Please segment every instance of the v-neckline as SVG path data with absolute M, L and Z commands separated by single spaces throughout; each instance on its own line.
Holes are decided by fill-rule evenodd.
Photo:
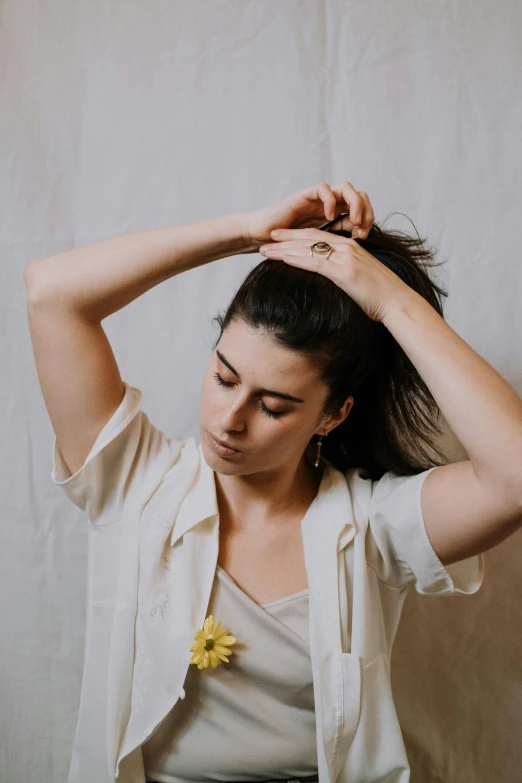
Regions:
M 281 603 L 307 595 L 309 592 L 309 588 L 304 589 L 280 598 L 268 602 L 260 603 L 256 601 L 242 589 L 236 581 L 221 565 L 217 564 L 216 567 L 240 592 L 259 607 L 266 610 L 266 608 L 276 604 Z
M 271 613 L 266 607 L 256 601 L 244 591 L 227 571 L 217 564 L 216 568 L 231 586 L 242 595 L 242 597 L 255 607 L 257 611 L 262 612 L 265 617 L 269 618 L 269 622 L 274 623 L 281 627 L 299 643 L 306 652 L 309 652 L 309 641 L 305 639 L 276 616 Z M 298 594 L 293 594 L 294 597 Z M 266 602 L 269 604 L 272 602 Z

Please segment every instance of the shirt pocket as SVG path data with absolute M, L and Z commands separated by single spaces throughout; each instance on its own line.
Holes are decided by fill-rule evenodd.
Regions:
M 360 708 L 356 733 L 350 748 L 350 769 L 357 769 L 360 781 L 383 779 L 393 771 L 396 776 L 393 780 L 402 780 L 401 771 L 408 772 L 409 766 L 400 726 L 393 698 L 390 676 L 390 659 L 388 653 L 380 653 L 369 662 L 365 662 L 357 656 L 360 666 Z M 353 677 L 356 666 L 355 661 L 348 661 L 344 664 Z M 345 690 L 350 684 L 345 680 Z
M 343 712 L 338 749 L 337 770 L 336 775 L 342 766 L 357 734 L 360 719 L 362 690 L 362 660 L 359 655 L 349 652 L 341 652 L 341 659 L 343 702 Z

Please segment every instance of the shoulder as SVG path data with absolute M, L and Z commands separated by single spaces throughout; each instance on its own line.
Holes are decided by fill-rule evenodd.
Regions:
M 55 436 L 53 442 L 51 478 L 75 505 L 87 512 L 90 520 L 94 525 L 105 525 L 119 520 L 123 511 L 141 507 L 167 478 L 173 478 L 188 469 L 195 472 L 198 462 L 198 448 L 193 437 L 170 437 L 152 423 L 146 412 L 142 410 L 143 394 L 141 390 L 125 382 L 125 395 L 120 405 L 100 431 L 82 466 L 73 475 L 69 470 L 61 453 Z
M 434 468 L 430 468 L 415 474 L 401 475 L 392 471 L 387 471 L 379 479 L 372 479 L 364 468 L 352 468 L 344 473 L 357 517 L 364 520 L 364 525 L 369 527 L 375 535 L 381 528 L 381 534 L 390 535 L 395 527 L 399 531 L 406 530 L 406 519 L 410 515 L 416 519 L 422 519 L 421 506 L 421 494 L 422 486 L 426 477 Z
M 402 495 L 418 492 L 427 475 L 436 468 L 433 467 L 410 474 L 402 475 L 390 470 L 383 473 L 382 476 L 376 479 L 372 479 L 367 470 L 361 467 L 348 469 L 344 474 L 347 482 L 350 487 L 357 491 L 363 492 L 370 496 L 373 504 L 384 500 L 392 494 L 399 490 Z

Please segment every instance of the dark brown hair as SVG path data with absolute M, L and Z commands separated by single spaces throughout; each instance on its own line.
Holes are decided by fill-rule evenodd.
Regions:
M 349 395 L 353 395 L 354 403 L 348 417 L 324 438 L 321 452 L 336 468 L 344 472 L 353 467 L 361 467 L 374 481 L 390 470 L 402 476 L 415 474 L 435 465 L 445 464 L 445 457 L 433 442 L 440 433 L 441 413 L 429 389 L 404 351 L 384 325 L 369 318 L 350 296 L 325 276 L 287 264 L 283 261 L 266 259 L 253 268 L 244 280 L 224 313 L 215 317 L 221 331 L 215 345 L 232 319 L 241 319 L 250 326 L 262 330 L 278 345 L 306 353 L 329 389 L 324 409 L 325 416 L 338 410 Z M 435 251 L 422 239 L 398 230 L 386 230 L 374 223 L 366 239 L 357 241 L 419 294 L 443 317 L 442 298 L 448 293 L 430 278 L 427 270 L 444 262 L 435 262 Z M 351 237 L 351 231 L 330 228 L 340 220 L 340 216 L 320 229 L 342 237 Z

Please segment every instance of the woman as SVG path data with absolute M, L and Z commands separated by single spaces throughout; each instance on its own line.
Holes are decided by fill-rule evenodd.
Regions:
M 52 478 L 89 517 L 89 589 L 84 680 L 68 783 L 288 780 L 408 782 L 409 768 L 392 697 L 389 666 L 391 649 L 408 587 L 424 594 L 472 594 L 483 582 L 483 553 L 513 533 L 522 523 L 522 401 L 510 386 L 443 321 L 439 289 L 426 274 L 433 257 L 420 240 L 378 228 L 368 196 L 345 181 L 333 186 L 322 182 L 257 211 L 116 237 L 30 263 L 26 269 L 29 321 L 40 384 L 55 431 Z M 200 441 L 166 438 L 141 410 L 141 391 L 124 383 L 100 322 L 168 277 L 219 258 L 258 250 L 267 258 L 250 272 L 219 322 L 221 332 L 204 377 L 200 419 Z M 465 448 L 470 459 L 447 465 L 433 458 L 439 408 Z

